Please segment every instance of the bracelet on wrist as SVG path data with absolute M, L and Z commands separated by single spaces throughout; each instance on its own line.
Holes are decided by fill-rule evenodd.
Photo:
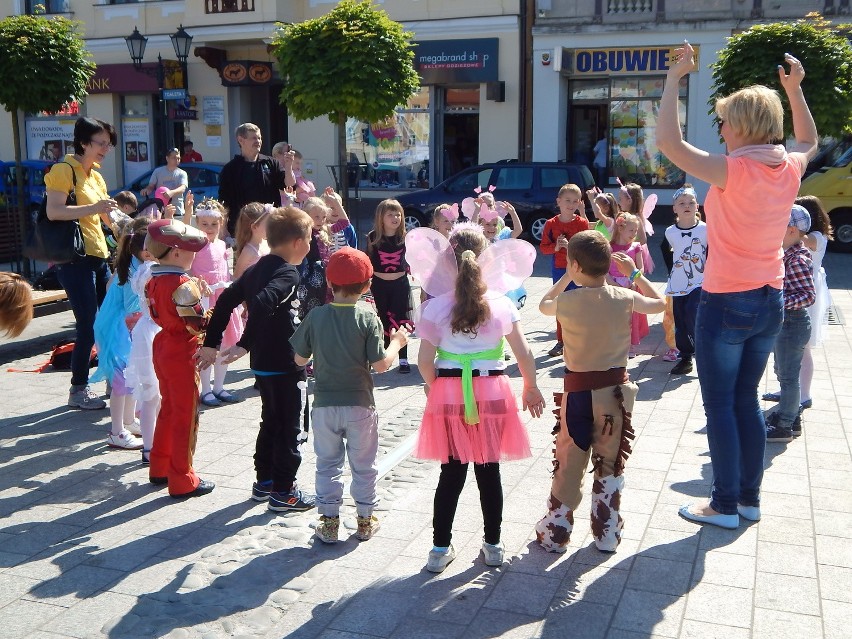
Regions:
M 637 269 L 635 269 L 631 274 L 629 277 L 630 282 L 632 283 L 642 275 L 642 274 L 641 270 Z

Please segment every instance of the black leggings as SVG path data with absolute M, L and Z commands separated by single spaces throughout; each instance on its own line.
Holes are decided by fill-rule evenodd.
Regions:
M 374 277 L 371 285 L 371 289 L 378 314 L 384 330 L 384 342 L 385 348 L 390 344 L 390 332 L 402 325 L 412 328 L 413 324 L 410 319 L 411 306 L 410 301 L 411 290 L 408 275 L 394 280 L 384 280 Z M 407 345 L 400 350 L 399 355 L 400 359 L 407 359 Z
M 466 480 L 468 465 L 450 457 L 448 463 L 441 465 L 441 472 L 434 500 L 433 533 L 433 544 L 438 547 L 448 547 L 452 536 L 451 530 L 459 499 Z M 480 495 L 480 501 L 484 522 L 484 541 L 490 544 L 496 544 L 500 541 L 503 503 L 503 497 L 499 463 L 487 463 L 485 464 L 474 464 L 474 471 Z

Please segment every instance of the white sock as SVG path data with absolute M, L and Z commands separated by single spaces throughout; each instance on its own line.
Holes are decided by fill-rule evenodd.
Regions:
M 226 375 L 228 368 L 228 364 L 216 362 L 213 367 L 213 392 L 218 393 L 222 392 Z
M 123 395 L 117 395 L 114 388 L 110 398 L 111 435 L 115 436 L 119 436 L 124 428 L 123 422 L 125 402 L 127 396 Z
M 201 385 L 201 393 L 202 397 L 211 391 L 211 374 L 212 372 L 209 368 L 204 370 L 200 371 Z
M 149 450 L 152 448 L 157 416 L 159 411 L 159 399 L 155 399 L 143 402 L 140 404 L 140 430 L 144 449 Z
M 133 396 L 129 394 L 130 395 L 125 396 L 125 401 L 123 415 L 123 425 L 131 425 L 135 420 L 135 416 L 136 402 Z

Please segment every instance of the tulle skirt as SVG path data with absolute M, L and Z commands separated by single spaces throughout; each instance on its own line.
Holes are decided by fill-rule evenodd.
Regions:
M 508 377 L 501 375 L 490 377 L 474 377 L 473 382 L 474 395 L 476 399 L 480 422 L 474 426 L 464 423 L 464 403 L 462 393 L 461 377 L 439 377 L 431 385 L 414 455 L 419 458 L 437 460 L 446 464 L 450 456 L 464 463 L 473 462 L 479 464 L 526 458 L 531 456 L 529 439 L 521 418 Z
M 149 401 L 159 397 L 159 386 L 153 363 L 153 344 L 154 336 L 160 331 L 160 327 L 154 322 L 147 313 L 143 313 L 133 330 L 130 350 L 125 371 L 125 379 L 127 386 L 133 390 L 133 395 L 137 402 Z
M 242 313 L 242 306 L 239 306 L 232 311 L 230 319 L 223 334 L 220 350 L 225 350 L 237 344 L 241 337 L 244 329 L 244 323 Z M 209 302 L 211 308 L 214 307 L 223 290 L 223 288 L 215 292 L 212 298 Z
M 828 308 L 831 304 L 832 300 L 830 291 L 827 285 L 827 281 L 825 269 L 821 267 L 818 272 L 814 274 L 815 292 L 815 303 L 807 309 L 810 317 L 811 325 L 811 335 L 808 346 L 813 348 L 820 345 L 824 339 L 826 334 Z

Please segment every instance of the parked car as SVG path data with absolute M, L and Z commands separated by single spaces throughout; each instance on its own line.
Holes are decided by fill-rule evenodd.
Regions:
M 464 198 L 475 196 L 474 189 L 478 186 L 486 191 L 490 185 L 495 187 L 494 196 L 499 201 L 508 201 L 515 207 L 525 231 L 536 242 L 540 242 L 545 222 L 558 211 L 555 202 L 559 189 L 566 183 L 576 183 L 584 192 L 596 184 L 587 166 L 560 162 L 520 162 L 509 160 L 468 168 L 429 189 L 407 193 L 397 198 L 404 208 L 407 229 L 428 225 L 436 206 L 442 203 L 461 203 Z M 586 213 L 591 215 L 591 205 L 586 201 Z
M 200 202 L 205 197 L 218 199 L 219 187 L 219 178 L 224 164 L 220 163 L 200 162 L 193 162 L 179 165 L 188 174 L 188 189 L 194 194 L 196 202 Z M 111 196 L 125 190 L 133 192 L 141 204 L 145 198 L 140 195 L 140 191 L 149 185 L 153 171 L 152 169 L 119 189 L 110 191 Z
M 847 139 L 845 148 L 833 163 L 820 169 L 802 182 L 799 193 L 818 197 L 829 216 L 834 230 L 834 240 L 829 243 L 829 249 L 840 252 L 852 252 L 852 139 Z
M 25 198 L 30 211 L 36 210 L 41 204 L 45 190 L 44 176 L 55 162 L 42 160 L 23 160 L 21 164 L 24 172 L 24 180 Z M 0 208 L 8 207 L 17 205 L 17 177 L 15 161 L 0 162 Z

